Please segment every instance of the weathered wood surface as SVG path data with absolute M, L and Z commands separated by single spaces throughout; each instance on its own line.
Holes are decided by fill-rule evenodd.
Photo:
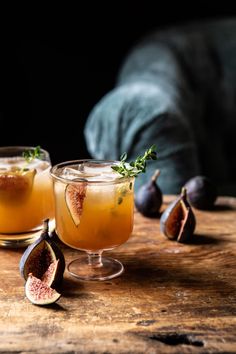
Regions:
M 165 239 L 159 232 L 159 219 L 147 219 L 136 213 L 134 234 L 128 242 L 110 253 L 124 263 L 126 269 L 122 276 L 113 280 L 99 283 L 95 282 L 88 283 L 75 280 L 66 272 L 63 287 L 63 295 L 56 304 L 46 308 L 33 305 L 25 298 L 23 281 L 19 274 L 18 263 L 23 250 L 0 249 L 0 353 L 174 353 L 236 353 L 236 198 L 218 198 L 216 209 L 211 212 L 195 211 L 197 220 L 196 237 L 192 244 L 186 245 Z M 76 252 L 63 247 L 67 263 L 76 256 Z

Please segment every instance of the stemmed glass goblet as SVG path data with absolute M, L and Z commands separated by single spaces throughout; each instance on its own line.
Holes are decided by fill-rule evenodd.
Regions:
M 134 177 L 123 177 L 113 170 L 112 166 L 116 165 L 117 161 L 111 161 L 87 159 L 63 162 L 52 167 L 51 171 L 51 175 L 53 179 L 55 202 L 55 209 L 56 231 L 61 241 L 67 245 L 80 251 L 85 251 L 78 258 L 69 263 L 67 268 L 70 274 L 82 280 L 105 280 L 113 278 L 119 275 L 123 272 L 124 268 L 121 262 L 112 258 L 103 257 L 103 252 L 114 249 L 128 240 L 132 232 L 133 226 L 134 196 Z

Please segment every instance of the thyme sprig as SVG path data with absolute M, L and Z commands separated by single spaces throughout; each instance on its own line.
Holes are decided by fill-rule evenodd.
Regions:
M 22 153 L 23 158 L 25 159 L 27 163 L 29 163 L 35 159 L 36 158 L 40 158 L 41 154 L 41 148 L 39 145 L 37 146 L 32 150 L 27 150 Z
M 112 169 L 119 173 L 121 175 L 125 177 L 136 177 L 138 174 L 147 172 L 146 171 L 147 160 L 156 160 L 157 158 L 156 147 L 157 146 L 153 145 L 148 149 L 146 150 L 143 156 L 139 156 L 133 161 L 129 163 L 125 160 L 127 160 L 127 153 L 125 153 L 121 155 L 119 164 L 112 166 Z

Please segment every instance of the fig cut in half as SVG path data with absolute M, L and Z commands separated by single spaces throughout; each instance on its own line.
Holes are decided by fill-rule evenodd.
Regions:
M 44 229 L 39 239 L 37 239 L 34 243 L 27 247 L 21 258 L 19 266 L 21 275 L 26 281 L 25 286 L 25 292 L 27 297 L 33 304 L 40 305 L 48 305 L 58 300 L 61 295 L 57 292 L 56 288 L 62 283 L 65 266 L 65 261 L 63 253 L 57 245 L 52 239 L 48 232 L 48 219 L 44 221 Z
M 26 282 L 25 287 L 25 293 L 27 297 L 31 302 L 32 303 L 36 305 L 48 305 L 53 303 L 57 301 L 61 296 L 61 294 L 59 293 L 54 289 L 47 285 L 47 283 L 37 278 L 31 273 L 30 273 Z
M 162 232 L 165 236 L 171 240 L 175 240 L 182 243 L 190 241 L 195 229 L 196 224 L 196 220 L 193 212 L 187 200 L 186 188 L 183 188 L 180 196 L 175 199 L 166 209 L 163 213 L 160 220 L 160 227 Z
M 20 264 L 20 270 L 21 274 L 26 281 L 30 272 L 31 273 L 38 278 L 41 278 L 48 268 L 56 259 L 55 255 L 51 246 L 46 240 L 40 240 L 40 242 L 36 242 L 29 246 L 24 253 L 21 259 Z
M 66 204 L 70 214 L 73 221 L 77 228 L 79 226 L 81 217 L 83 210 L 83 205 L 86 194 L 87 184 L 86 182 L 82 182 L 75 185 L 76 184 L 69 184 L 66 186 L 65 193 L 65 198 Z
M 35 169 L 31 170 L 23 171 L 9 171 L 1 173 L 0 174 L 0 198 L 6 200 L 6 199 L 10 199 L 16 201 L 20 200 L 20 201 L 30 193 L 32 188 L 34 177 L 36 173 Z
M 62 281 L 65 268 L 65 259 L 63 254 L 61 250 L 48 234 L 48 220 L 44 220 L 44 229 L 39 239 L 27 247 L 20 260 L 19 266 L 21 275 L 26 281 L 30 273 L 35 277 L 42 280 L 49 286 L 55 287 L 59 285 Z

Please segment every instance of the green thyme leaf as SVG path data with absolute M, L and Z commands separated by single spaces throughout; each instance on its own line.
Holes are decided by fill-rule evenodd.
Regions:
M 24 159 L 25 159 L 27 163 L 29 163 L 36 158 L 40 158 L 41 154 L 41 148 L 39 145 L 35 147 L 34 150 L 30 150 L 24 151 L 22 155 Z
M 135 177 L 139 174 L 141 173 L 145 173 L 146 169 L 146 165 L 148 160 L 156 160 L 157 158 L 156 147 L 157 146 L 153 145 L 148 149 L 146 150 L 143 156 L 138 156 L 135 161 L 131 161 L 129 164 L 127 161 L 127 153 L 124 153 L 121 155 L 119 164 L 112 166 L 112 169 L 117 172 L 121 175 L 125 177 Z

